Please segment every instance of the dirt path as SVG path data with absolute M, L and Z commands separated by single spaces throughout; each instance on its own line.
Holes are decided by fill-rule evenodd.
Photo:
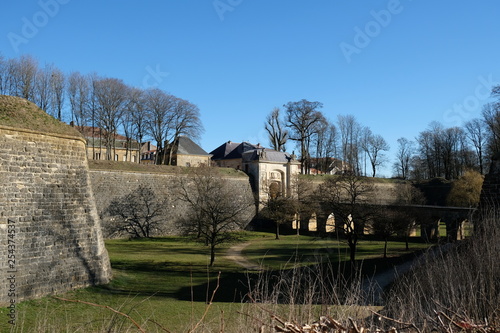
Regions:
M 425 258 L 431 258 L 442 253 L 447 251 L 451 248 L 452 244 L 446 244 L 444 245 L 434 247 L 427 252 L 396 266 L 392 268 L 376 274 L 371 278 L 363 282 L 363 289 L 366 291 L 373 291 L 375 301 L 380 302 L 383 298 L 384 291 L 388 287 L 399 277 L 406 273 L 414 266 L 422 264 L 422 260 Z
M 247 270 L 258 271 L 262 270 L 262 267 L 247 260 L 242 254 L 242 250 L 247 247 L 250 243 L 251 242 L 248 242 L 244 243 L 235 245 L 228 249 L 226 256 L 227 258 L 232 260 Z
M 407 261 L 392 268 L 376 274 L 371 278 L 364 280 L 362 289 L 366 291 L 364 292 L 369 292 L 373 293 L 373 298 L 376 303 L 380 303 L 382 301 L 385 289 L 391 285 L 398 277 L 409 271 L 416 262 L 416 258 Z
M 374 300 L 378 302 L 382 301 L 384 292 L 384 290 L 400 276 L 409 271 L 413 265 L 418 265 L 422 255 L 421 255 L 392 268 L 376 274 L 371 278 L 364 281 L 362 287 L 365 291 L 374 293 Z M 242 255 L 242 251 L 252 243 L 249 242 L 233 245 L 226 253 L 226 257 L 247 270 L 254 271 L 259 271 L 264 270 L 262 266 L 249 261 Z M 450 247 L 446 246 L 441 246 L 431 250 L 431 254 L 434 255 L 440 251 L 445 251 Z

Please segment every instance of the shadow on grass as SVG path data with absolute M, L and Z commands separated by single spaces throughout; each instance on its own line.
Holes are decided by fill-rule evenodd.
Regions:
M 221 274 L 220 285 L 214 298 L 215 302 L 244 302 L 248 301 L 247 293 L 254 288 L 256 284 L 264 282 L 267 286 L 266 290 L 273 292 L 277 285 L 287 278 L 300 277 L 295 283 L 297 283 L 296 288 L 305 292 L 309 292 L 311 287 L 311 280 L 322 281 L 321 286 L 336 286 L 339 288 L 347 288 L 358 281 L 358 277 L 354 275 L 355 270 L 350 261 L 325 263 L 279 270 L 271 270 L 261 273 L 239 273 Z M 388 258 L 379 258 L 367 259 L 357 262 L 356 266 L 360 269 L 360 273 L 363 279 L 371 279 L 375 274 L 380 272 L 394 269 L 394 267 L 406 261 L 414 259 L 416 253 L 412 253 L 400 257 Z M 192 300 L 198 302 L 207 302 L 210 298 L 217 284 L 217 280 L 211 280 L 210 282 L 182 288 L 176 294 L 176 298 L 180 300 Z M 322 302 L 319 298 L 318 304 Z
M 209 268 L 199 260 L 194 262 L 182 261 L 157 261 L 163 255 L 162 259 L 171 258 L 164 256 L 166 252 L 173 258 L 179 259 L 185 254 L 199 255 L 200 251 L 196 248 L 183 247 L 179 248 L 170 245 L 162 246 L 162 239 L 157 240 L 135 241 L 127 243 L 125 247 L 121 244 L 115 244 L 121 250 L 112 261 L 112 266 L 115 276 L 110 284 L 98 288 L 103 292 L 111 294 L 167 297 L 184 301 L 205 302 L 209 301 L 217 284 L 218 267 Z M 270 254 L 273 261 L 280 261 L 284 263 L 281 269 L 269 270 L 260 275 L 252 273 L 246 273 L 244 269 L 220 267 L 222 271 L 214 301 L 219 302 L 240 302 L 245 301 L 245 296 L 257 281 L 262 281 L 263 276 L 267 279 L 266 283 L 271 291 L 278 278 L 293 275 L 298 266 L 307 266 L 300 269 L 317 278 L 324 279 L 331 279 L 333 285 L 337 280 L 352 281 L 354 269 L 349 261 L 345 261 L 346 250 L 327 247 L 321 247 L 316 249 L 302 248 L 299 253 L 291 257 L 289 248 L 273 248 Z M 377 273 L 393 269 L 397 265 L 414 258 L 415 252 L 399 257 L 365 259 L 357 263 L 363 277 L 371 278 Z M 169 243 L 182 243 L 182 238 L 173 240 L 169 238 Z M 158 243 L 153 247 L 146 248 L 143 243 Z M 303 280 L 304 288 L 308 287 L 309 280 Z M 129 255 L 137 253 L 136 257 L 129 259 Z M 358 255 L 366 251 L 358 249 Z M 137 259 L 141 254 L 145 256 L 141 259 Z M 115 245 L 110 242 L 110 248 Z M 372 253 L 367 248 L 366 253 Z
M 249 291 L 247 283 L 248 275 L 244 273 L 238 273 L 222 273 L 219 281 L 215 278 L 204 283 L 192 286 L 183 287 L 179 289 L 175 296 L 179 300 L 201 302 L 209 302 L 212 296 L 213 292 L 217 287 L 217 283 L 220 283 L 213 299 L 214 302 L 222 302 L 239 303 L 244 300 Z M 213 277 L 217 276 L 216 275 L 215 271 Z M 256 276 L 251 274 L 250 276 Z

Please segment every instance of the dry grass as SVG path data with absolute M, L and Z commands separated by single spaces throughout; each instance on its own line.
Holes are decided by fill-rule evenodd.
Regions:
M 95 160 L 88 160 L 90 170 L 116 171 L 131 172 L 153 173 L 168 174 L 187 174 L 194 170 L 194 168 L 175 166 L 163 165 L 145 164 L 141 164 L 130 162 Z M 215 168 L 222 176 L 233 177 L 248 177 L 244 172 L 229 168 Z
M 386 314 L 401 321 L 414 323 L 424 331 L 435 329 L 447 332 L 461 330 L 460 325 L 468 325 L 472 331 L 482 325 L 483 331 L 493 332 L 500 324 L 500 239 L 499 220 L 497 216 L 488 216 L 479 221 L 486 232 L 478 232 L 465 242 L 456 244 L 448 244 L 445 248 L 435 252 L 430 252 L 420 266 L 416 267 L 411 273 L 401 278 L 388 295 L 386 302 Z
M 46 112 L 39 108 L 33 103 L 21 98 L 12 96 L 0 95 L 0 125 L 31 130 L 46 133 L 59 134 L 71 136 L 81 137 L 81 134 L 77 130 L 47 114 Z

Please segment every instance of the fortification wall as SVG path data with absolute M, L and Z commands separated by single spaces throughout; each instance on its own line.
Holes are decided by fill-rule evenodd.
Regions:
M 359 200 L 371 204 L 383 205 L 392 204 L 397 200 L 398 196 L 398 192 L 400 189 L 400 184 L 396 183 L 390 183 L 375 182 L 373 185 L 373 191 L 368 196 L 364 195 L 359 195 Z M 313 188 L 315 189 L 321 185 L 324 180 L 320 178 L 317 180 L 312 180 Z M 370 180 L 370 178 L 367 179 Z
M 108 255 L 104 245 L 100 223 L 95 204 L 89 176 L 84 142 L 82 138 L 47 134 L 26 130 L 0 126 L 0 251 L 1 255 L 0 292 L 0 304 L 8 304 L 91 285 L 107 283 L 112 276 Z
M 177 199 L 175 187 L 175 178 L 187 176 L 180 174 L 169 174 L 138 172 L 112 171 L 90 170 L 90 176 L 98 212 L 102 222 L 104 238 L 124 237 L 126 234 L 116 232 L 116 223 L 115 219 L 109 215 L 110 207 L 115 200 L 121 200 L 129 194 L 134 192 L 141 185 L 151 189 L 158 198 L 159 202 L 163 202 L 167 207 L 165 216 L 160 226 L 162 231 L 153 232 L 152 236 L 171 235 L 179 234 L 178 226 L 176 224 L 186 213 L 189 209 L 185 203 Z M 227 177 L 227 180 L 234 184 L 235 196 L 239 193 L 252 193 L 248 177 Z M 250 211 L 254 210 L 253 206 L 248 208 Z
M 486 213 L 492 210 L 497 210 L 500 206 L 500 156 L 493 156 L 489 171 L 485 176 L 480 197 L 480 210 L 482 210 Z

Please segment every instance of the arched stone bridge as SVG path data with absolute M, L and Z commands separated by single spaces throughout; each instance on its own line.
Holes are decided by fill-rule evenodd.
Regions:
M 476 209 L 472 208 L 423 205 L 404 205 L 388 204 L 382 205 L 378 204 L 359 204 L 358 209 L 359 213 L 383 209 L 387 212 L 403 212 L 415 221 L 415 224 L 421 228 L 421 236 L 427 241 L 436 241 L 438 237 L 444 235 L 439 235 L 439 225 L 441 222 L 446 224 L 446 239 L 450 242 L 462 239 L 466 236 L 466 232 L 465 228 L 467 224 L 471 219 Z M 335 231 L 335 210 L 330 208 L 322 207 L 313 212 L 301 216 L 299 227 L 301 231 L 309 231 L 323 233 Z M 365 227 L 362 232 L 369 233 L 369 228 Z M 295 221 L 292 225 L 292 229 L 298 228 Z

